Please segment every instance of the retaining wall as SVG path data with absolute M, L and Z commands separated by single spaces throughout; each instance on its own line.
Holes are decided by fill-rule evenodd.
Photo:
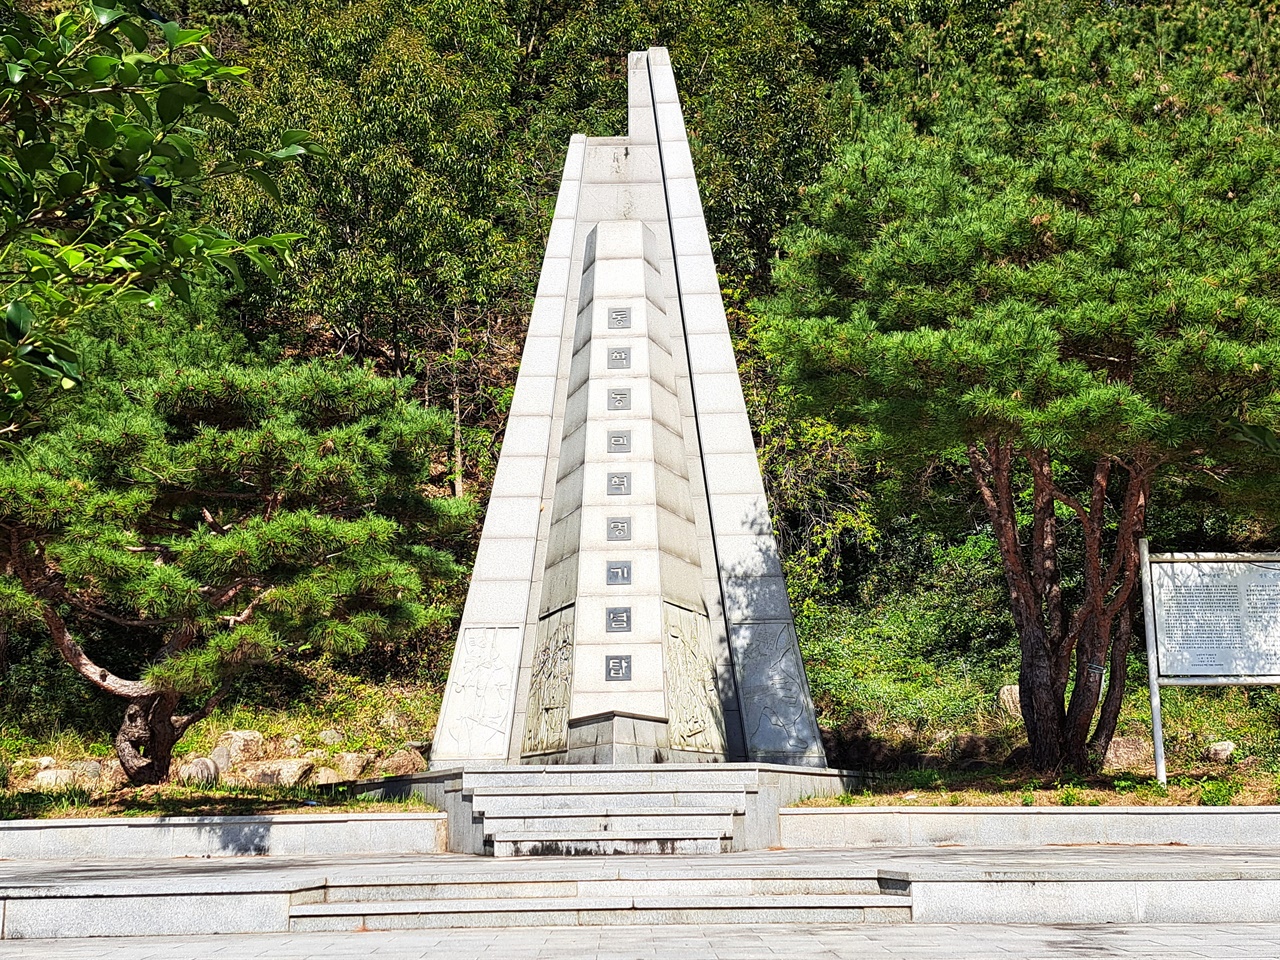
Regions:
M 396 854 L 431 854 L 445 852 L 446 818 L 444 813 L 397 813 L 389 814 L 328 814 L 234 817 L 100 818 L 65 820 L 25 820 L 0 823 L 0 859 L 97 859 L 304 855 L 344 856 Z
M 1088 844 L 1226 846 L 1280 845 L 1280 806 L 1215 808 L 1154 806 L 1136 807 L 1101 806 L 1061 808 L 987 807 L 859 807 L 782 809 L 779 814 L 781 843 L 784 848 L 845 848 L 937 846 L 1021 847 Z

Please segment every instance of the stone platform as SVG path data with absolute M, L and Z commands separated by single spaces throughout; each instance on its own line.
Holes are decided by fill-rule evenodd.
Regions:
M 0 860 L 122 859 L 147 860 L 188 857 L 327 856 L 366 856 L 445 853 L 446 818 L 443 813 L 314 814 L 251 816 L 139 817 L 0 821 Z
M 502 859 L 449 854 L 390 858 L 267 858 L 115 862 L 17 861 L 0 864 L 3 939 L 164 936 L 482 927 L 619 926 L 642 924 L 739 924 L 756 930 L 772 924 L 997 923 L 1250 923 L 1280 921 L 1280 851 L 1270 847 L 1090 847 L 1086 848 L 781 851 L 681 856 Z
M 780 845 L 789 849 L 938 847 L 942 846 L 1030 848 L 1047 845 L 1110 845 L 1227 847 L 1231 846 L 1280 848 L 1280 806 L 1196 807 L 1145 806 L 1051 807 L 1005 807 L 854 806 L 780 809 Z
M 805 797 L 834 795 L 862 786 L 865 777 L 855 772 L 758 763 L 585 765 L 561 764 L 539 766 L 522 764 L 454 768 L 358 783 L 352 792 L 369 799 L 391 799 L 416 794 L 448 814 L 447 849 L 452 852 L 502 857 L 601 854 L 706 854 L 765 849 L 781 845 L 778 810 Z
M 1122 957 L 1126 960 L 1190 960 L 1280 957 L 1280 923 L 1152 924 L 1043 925 L 985 924 L 768 924 L 662 924 L 597 927 L 496 928 L 204 936 L 177 938 L 140 937 L 0 943 L 0 957 L 55 957 L 62 960 L 202 960 L 215 956 L 221 960 L 368 960 L 372 955 L 382 960 L 549 960 L 775 960 L 782 955 L 792 960 L 904 960 L 1007 960 L 1011 957 L 1045 960 Z

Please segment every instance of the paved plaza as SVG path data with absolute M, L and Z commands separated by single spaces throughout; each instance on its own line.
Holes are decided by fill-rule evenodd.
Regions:
M 929 879 L 1008 880 L 1164 879 L 1173 881 L 1245 879 L 1255 881 L 1280 879 L 1280 848 L 1268 846 L 1221 846 L 1217 847 L 1080 845 L 1075 847 L 1003 848 L 882 848 L 855 850 L 775 850 L 699 856 L 553 857 L 503 859 L 454 854 L 428 856 L 175 858 L 135 860 L 0 860 L 0 894 L 30 886 L 97 896 L 126 891 L 164 893 L 224 893 L 247 889 L 295 890 L 330 882 L 458 882 L 465 879 L 499 881 L 566 878 L 580 876 L 620 879 L 737 876 L 747 869 L 765 875 L 792 876 L 829 871 L 875 876 L 878 872 Z
M 178 957 L 187 943 L 192 956 L 319 956 L 354 951 L 398 958 L 445 950 L 449 957 L 600 957 L 897 956 L 1280 956 L 1280 852 L 1273 847 L 1080 847 L 1019 849 L 974 848 L 771 851 L 716 855 L 503 859 L 457 855 L 358 858 L 286 857 L 57 862 L 17 861 L 0 864 L 0 899 L 4 900 L 2 956 Z
M 0 958 L 37 958 L 44 960 L 245 960 L 256 958 L 275 960 L 411 960 L 476 960 L 763 960 L 784 957 L 790 960 L 975 960 L 981 958 L 1032 960 L 1106 958 L 1156 958 L 1174 960 L 1213 958 L 1280 958 L 1280 923 L 1219 925 L 1204 924 L 1051 926 L 989 925 L 882 925 L 642 926 L 595 928 L 540 928 L 311 934 L 276 934 L 188 938 L 93 939 L 0 943 Z

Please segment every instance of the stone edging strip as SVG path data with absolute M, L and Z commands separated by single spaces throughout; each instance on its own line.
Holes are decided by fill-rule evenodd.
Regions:
M 106 818 L 25 820 L 0 823 L 0 860 L 92 859 L 310 855 L 359 856 L 390 854 L 431 854 L 445 851 L 446 818 L 444 813 L 397 813 L 389 814 L 313 814 L 239 817 Z
M 850 848 L 964 846 L 987 847 L 1031 847 L 1049 845 L 1151 845 L 1182 844 L 1194 846 L 1280 845 L 1280 806 L 1226 807 L 1101 806 L 1095 807 L 891 807 L 791 808 L 780 810 L 781 845 L 785 848 Z

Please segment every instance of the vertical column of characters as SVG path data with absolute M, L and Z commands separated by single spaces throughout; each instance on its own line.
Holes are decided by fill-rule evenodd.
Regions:
M 615 420 L 611 415 L 605 435 L 609 470 L 607 477 L 607 495 L 628 498 L 632 491 L 632 470 L 622 470 L 632 451 L 632 429 L 629 422 Z M 632 559 L 623 549 L 610 550 L 610 558 L 605 561 L 605 584 L 610 587 L 628 588 L 632 582 Z M 605 633 L 630 633 L 633 625 L 631 604 L 620 605 L 627 592 L 618 590 L 619 605 L 606 606 Z M 607 337 L 607 367 L 611 382 L 617 375 L 613 371 L 631 371 L 632 347 Z M 631 655 L 605 654 L 605 681 L 627 682 L 631 680 Z M 632 312 L 630 306 L 612 306 L 603 311 L 606 334 L 632 329 Z M 631 387 L 611 385 L 605 391 L 606 415 L 631 410 L 632 396 Z M 606 543 L 630 542 L 633 517 L 629 513 L 624 516 L 609 517 L 607 521 Z

